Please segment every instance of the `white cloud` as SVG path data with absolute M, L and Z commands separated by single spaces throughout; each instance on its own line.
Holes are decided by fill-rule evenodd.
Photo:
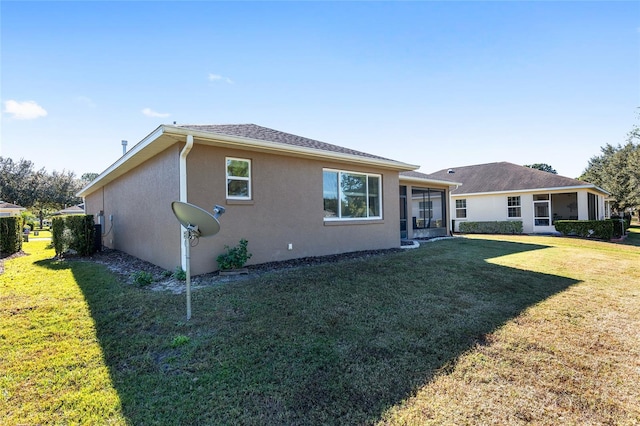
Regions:
M 169 117 L 170 115 L 170 113 L 161 113 L 151 110 L 153 109 L 148 108 L 144 108 L 142 111 L 143 114 L 148 117 Z
M 34 101 L 23 101 L 21 102 L 13 100 L 8 100 L 4 102 L 5 106 L 4 112 L 13 116 L 11 118 L 23 120 L 30 120 L 49 115 L 46 110 Z
M 223 81 L 229 84 L 233 84 L 233 82 L 231 79 L 217 74 L 209 73 L 208 78 L 209 81 L 214 82 L 219 81 Z
M 94 101 L 90 98 L 85 96 L 78 96 L 75 98 L 75 102 L 79 104 L 90 108 L 94 108 L 97 106 Z

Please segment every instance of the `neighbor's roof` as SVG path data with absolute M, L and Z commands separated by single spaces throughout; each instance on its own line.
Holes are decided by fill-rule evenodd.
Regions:
M 0 201 L 0 209 L 14 209 L 27 210 L 24 207 L 10 203 L 2 201 Z
M 591 188 L 606 195 L 608 192 L 590 183 L 527 167 L 505 162 L 492 163 L 450 168 L 438 171 L 429 175 L 437 178 L 448 179 L 454 178 L 463 185 L 452 191 L 452 195 L 475 194 L 480 194 L 498 192 L 513 192 L 537 190 L 551 190 L 567 188 L 575 189 L 584 188 Z
M 194 144 L 223 147 L 257 152 L 265 152 L 274 154 L 307 158 L 319 158 L 336 162 L 349 163 L 402 171 L 415 170 L 417 166 L 338 146 L 251 124 L 232 124 L 228 125 L 162 125 L 134 146 L 93 181 L 79 192 L 78 196 L 85 196 L 100 188 L 131 170 L 161 152 L 177 143 L 184 143 L 189 135 L 193 136 Z
M 84 204 L 78 204 L 80 205 L 71 206 L 53 213 L 53 215 L 68 215 L 79 214 L 83 214 L 85 213 L 84 208 Z

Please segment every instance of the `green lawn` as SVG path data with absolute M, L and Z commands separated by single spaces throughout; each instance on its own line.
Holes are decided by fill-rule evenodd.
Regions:
M 26 256 L 5 261 L 5 272 L 0 277 L 0 416 L 5 424 L 199 424 L 539 424 L 638 424 L 640 420 L 640 244 L 638 227 L 624 245 L 555 237 L 479 236 L 430 242 L 418 249 L 337 264 L 313 266 L 200 289 L 193 293 L 193 318 L 186 322 L 184 295 L 159 293 L 121 283 L 102 266 L 89 262 L 52 260 L 53 252 L 38 241 L 25 243 Z

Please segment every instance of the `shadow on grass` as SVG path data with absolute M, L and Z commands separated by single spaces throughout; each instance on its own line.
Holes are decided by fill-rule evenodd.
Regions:
M 640 225 L 636 225 L 634 224 L 629 227 L 627 231 L 627 237 L 623 242 L 623 244 L 628 245 L 639 247 L 640 247 Z
M 131 424 L 374 424 L 386 410 L 412 395 L 414 391 L 454 365 L 457 358 L 525 309 L 577 283 L 571 279 L 488 264 L 485 259 L 547 247 L 536 245 L 459 238 L 428 244 L 419 249 L 360 260 L 292 270 L 198 290 L 193 295 L 193 319 L 185 322 L 184 295 L 158 293 L 121 284 L 101 266 L 87 262 L 69 262 L 90 306 L 100 343 L 124 412 Z

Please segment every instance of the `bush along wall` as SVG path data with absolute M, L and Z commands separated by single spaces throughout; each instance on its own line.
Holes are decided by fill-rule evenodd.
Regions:
M 523 226 L 522 221 L 499 221 L 477 222 L 466 222 L 460 222 L 459 227 L 460 232 L 467 233 L 499 234 L 521 234 L 523 231 Z
M 613 221 L 609 220 L 559 220 L 554 223 L 556 230 L 566 236 L 576 236 L 584 238 L 592 238 L 606 240 L 610 240 L 614 234 L 614 226 Z
M 0 219 L 0 252 L 5 255 L 10 255 L 19 252 L 22 248 L 22 217 L 4 217 Z
M 628 228 L 627 221 L 621 218 L 610 218 L 612 219 L 607 219 L 607 221 L 611 221 L 613 225 L 613 237 L 615 238 L 619 238 L 625 235 Z
M 52 242 L 57 257 L 67 251 L 72 250 L 82 256 L 88 256 L 95 252 L 94 238 L 95 230 L 93 215 L 74 215 L 72 216 L 57 217 L 52 220 Z

